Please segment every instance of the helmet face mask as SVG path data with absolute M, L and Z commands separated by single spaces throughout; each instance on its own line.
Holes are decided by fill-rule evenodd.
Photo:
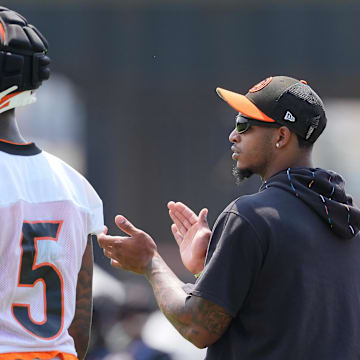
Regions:
M 49 57 L 47 56 L 48 44 L 44 36 L 21 15 L 4 7 L 0 7 L 0 113 L 15 107 L 22 106 L 32 103 L 37 100 L 33 90 L 39 88 L 43 81 L 48 79 L 50 75 L 50 71 L 49 67 L 50 61 Z

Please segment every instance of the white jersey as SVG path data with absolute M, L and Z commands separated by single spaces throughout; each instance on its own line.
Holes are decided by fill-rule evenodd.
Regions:
M 76 355 L 73 339 L 67 331 L 73 319 L 75 311 L 77 279 L 89 235 L 103 231 L 103 209 L 102 202 L 95 191 L 85 178 L 57 157 L 38 149 L 33 143 L 21 145 L 0 141 L 0 327 L 0 354 L 24 352 L 45 352 L 56 351 Z

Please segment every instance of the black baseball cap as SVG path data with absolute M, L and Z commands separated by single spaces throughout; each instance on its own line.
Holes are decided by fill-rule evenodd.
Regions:
M 245 116 L 261 122 L 272 123 L 287 127 L 302 138 L 310 143 L 314 143 L 326 127 L 327 120 L 322 100 L 310 86 L 305 81 L 285 76 L 271 76 L 260 82 L 251 88 L 246 95 L 242 95 L 235 92 L 219 88 L 216 89 L 217 94 L 233 108 Z

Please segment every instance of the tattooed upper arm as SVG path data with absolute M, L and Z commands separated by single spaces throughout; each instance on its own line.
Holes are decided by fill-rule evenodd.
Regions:
M 92 317 L 92 289 L 93 267 L 93 252 L 91 235 L 89 234 L 86 248 L 82 260 L 82 264 L 78 276 L 76 295 L 76 308 L 74 318 L 70 327 L 69 328 L 69 334 L 73 337 L 77 353 L 80 360 L 84 359 L 86 354 L 89 342 Z
M 206 347 L 217 341 L 221 337 L 228 327 L 232 318 L 224 308 L 206 299 L 196 296 L 192 296 L 186 300 L 185 306 L 188 314 L 191 314 L 191 322 L 192 326 L 189 329 L 190 333 L 187 334 L 190 341 L 192 341 L 197 347 Z

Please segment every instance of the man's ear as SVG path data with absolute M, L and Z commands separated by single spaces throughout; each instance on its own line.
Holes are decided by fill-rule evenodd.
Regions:
M 281 127 L 276 129 L 274 141 L 275 145 L 276 148 L 279 149 L 284 147 L 290 143 L 292 137 L 292 133 L 289 129 L 289 128 L 285 126 L 281 126 Z

